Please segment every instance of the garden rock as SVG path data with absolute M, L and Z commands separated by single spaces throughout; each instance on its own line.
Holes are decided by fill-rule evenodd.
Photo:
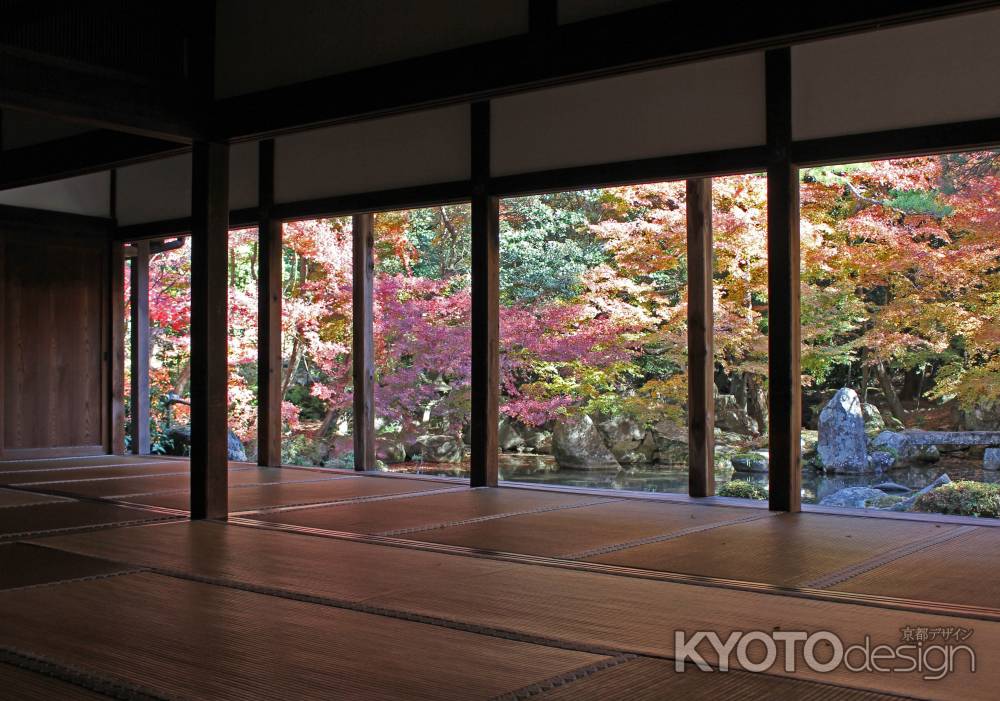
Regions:
M 983 462 L 983 470 L 996 471 L 1000 470 L 1000 448 L 987 448 L 984 453 Z
M 173 444 L 173 448 L 169 453 L 173 455 L 189 455 L 191 438 L 189 426 L 174 426 L 167 430 L 166 434 Z M 227 448 L 228 460 L 233 461 L 246 462 L 248 459 L 243 444 L 233 431 L 229 429 L 228 434 Z
M 766 451 L 761 451 L 752 453 L 744 453 L 731 456 L 730 461 L 735 471 L 746 473 L 767 473 L 769 469 L 769 460 Z
M 648 461 L 638 451 L 645 434 L 644 430 L 635 420 L 628 417 L 613 417 L 600 422 L 597 426 L 607 446 L 618 461 L 629 463 Z
M 884 450 L 876 450 L 868 455 L 869 465 L 873 472 L 880 473 L 893 468 L 896 462 L 896 457 L 894 453 Z
M 907 493 L 912 490 L 904 485 L 895 482 L 887 481 L 873 486 L 873 488 L 889 493 Z
M 862 414 L 866 433 L 870 435 L 876 435 L 886 429 L 886 424 L 879 409 L 874 404 L 868 403 L 862 403 Z
M 943 485 L 951 483 L 950 478 L 945 472 L 927 486 L 912 495 L 906 499 L 892 506 L 890 510 L 897 511 L 909 511 L 913 506 L 919 497 Z
M 520 428 L 511 417 L 503 416 L 500 419 L 498 429 L 498 441 L 499 447 L 502 452 L 515 452 L 519 449 L 525 447 L 525 440 L 521 433 Z
M 738 402 L 734 395 L 720 394 L 715 399 L 715 425 L 722 430 L 748 436 L 758 435 L 759 431 L 757 423 Z
M 884 490 L 868 487 L 846 487 L 823 498 L 820 502 L 820 506 L 827 506 L 849 508 L 866 508 L 868 504 L 877 502 L 888 495 Z
M 420 447 L 420 453 L 424 461 L 439 463 L 448 463 L 461 462 L 464 456 L 463 444 L 458 438 L 448 435 L 422 435 L 416 440 Z
M 872 448 L 873 452 L 881 450 L 890 453 L 895 456 L 894 467 L 902 467 L 937 462 L 940 458 L 940 452 L 936 445 L 918 445 L 904 432 L 883 431 L 872 440 Z
M 961 417 L 961 425 L 967 430 L 982 430 L 991 431 L 1000 430 L 1000 401 L 991 402 L 985 401 L 976 404 L 969 410 L 963 411 Z
M 392 464 L 406 462 L 407 456 L 405 447 L 400 441 L 387 438 L 379 438 L 376 444 L 376 459 L 388 464 Z
M 823 469 L 828 472 L 841 473 L 864 473 L 870 470 L 869 463 L 866 452 L 866 438 L 861 403 L 855 391 L 849 388 L 840 388 L 821 411 L 819 423 L 817 453 Z
M 620 465 L 611 450 L 606 446 L 599 430 L 590 416 L 584 415 L 579 417 L 565 417 L 556 422 L 552 438 L 552 452 L 558 464 L 562 468 L 587 470 L 596 469 L 618 469 Z

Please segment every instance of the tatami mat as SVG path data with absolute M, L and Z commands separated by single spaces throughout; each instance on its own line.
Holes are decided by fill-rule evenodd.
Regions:
M 25 491 L 13 490 L 0 488 L 0 509 L 11 507 L 19 507 L 29 505 L 58 502 L 66 500 L 64 498 L 43 494 L 38 494 Z
M 163 475 L 189 475 L 189 464 L 171 461 L 166 463 L 151 462 L 147 464 L 136 464 L 100 467 L 82 467 L 53 470 L 22 471 L 0 474 L 0 484 L 19 485 L 34 483 L 65 482 L 101 479 L 147 477 Z
M 0 544 L 0 590 L 48 583 L 62 580 L 101 575 L 122 571 L 129 568 L 110 561 L 23 543 Z
M 290 600 L 148 574 L 133 574 L 97 581 L 66 583 L 58 588 L 26 589 L 0 596 L 0 618 L 6 622 L 0 634 L 0 643 L 100 674 L 107 673 L 173 697 L 226 700 L 261 699 L 482 699 L 600 661 L 601 656 Z
M 0 509 L 0 539 L 27 536 L 37 533 L 139 521 L 163 519 L 162 515 L 137 509 L 120 507 L 115 505 L 72 501 L 66 501 L 58 503 L 44 504 L 7 509 Z
M 0 663 L 0 693 L 6 699 L 21 701 L 107 701 L 108 696 L 89 691 L 80 687 L 8 664 Z
M 82 457 L 13 460 L 0 461 L 0 473 L 15 471 L 22 471 L 69 468 L 74 467 L 123 465 L 147 463 L 157 458 L 146 456 L 98 455 Z M 187 465 L 187 460 L 176 460 L 178 464 Z
M 539 510 L 573 508 L 581 505 L 601 503 L 602 498 L 517 489 L 493 489 L 482 488 L 452 492 L 417 496 L 410 498 L 373 502 L 350 503 L 324 507 L 262 513 L 257 517 L 263 520 L 320 529 L 374 534 L 383 533 L 406 534 L 419 530 L 443 526 L 459 521 L 482 519 Z
M 497 551 L 558 557 L 644 538 L 751 517 L 768 517 L 767 511 L 659 502 L 621 501 L 568 510 L 511 517 L 497 521 L 469 524 L 413 534 L 405 537 L 416 540 Z
M 1000 608 L 1000 528 L 980 528 L 956 539 L 916 552 L 830 587 L 834 590 L 953 604 Z
M 190 485 L 190 475 L 163 476 L 133 477 L 122 479 L 100 479 L 84 481 L 53 483 L 46 483 L 46 489 L 79 496 L 112 498 L 132 495 L 187 490 Z M 339 474 L 289 468 L 251 468 L 229 472 L 229 483 L 232 488 L 243 485 L 300 482 L 313 482 L 344 477 Z
M 177 523 L 44 539 L 46 545 L 126 562 L 179 569 L 201 576 L 247 582 L 262 587 L 363 603 L 370 606 L 457 621 L 529 635 L 667 658 L 674 654 L 675 631 L 713 630 L 726 634 L 734 630 L 832 631 L 848 644 L 861 643 L 868 634 L 874 643 L 897 644 L 904 626 L 967 626 L 975 629 L 975 647 L 983 655 L 1000 648 L 1000 623 L 883 609 L 866 606 L 604 574 L 391 547 L 230 525 Z M 917 674 L 879 674 L 839 670 L 828 673 L 810 673 L 800 659 L 798 677 L 889 692 L 937 698 L 992 699 L 1000 678 L 1000 668 L 981 663 L 975 675 L 961 670 L 929 687 Z
M 310 595 L 357 601 L 403 589 L 449 587 L 464 578 L 483 576 L 499 577 L 508 564 L 491 560 L 372 545 L 335 539 L 214 523 L 185 521 L 132 528 L 45 538 L 41 543 L 62 550 L 138 565 L 178 571 L 221 580 L 251 582 L 264 587 L 287 590 Z
M 803 586 L 815 579 L 897 547 L 937 535 L 956 526 L 884 519 L 876 521 L 859 517 L 833 516 L 814 514 L 781 514 L 776 516 L 688 535 L 683 538 L 641 546 L 587 558 L 591 561 L 643 569 L 673 572 L 728 579 L 753 581 L 782 586 Z
M 799 701 L 898 701 L 899 697 L 819 683 L 745 672 L 739 670 L 703 672 L 691 667 L 680 673 L 675 671 L 674 662 L 640 657 L 596 672 L 583 678 L 549 689 L 530 697 L 552 701 L 605 701 L 609 699 L 627 699 L 631 701 L 663 701 L 667 699 L 682 699 L 686 701 L 719 701 L 725 699 L 738 699 L 742 701 L 771 701 L 785 699 Z M 528 698 L 531 690 L 527 689 L 519 698 Z
M 331 479 L 319 482 L 297 483 L 279 483 L 271 485 L 233 489 L 229 493 L 229 507 L 230 513 L 250 510 L 384 496 L 446 489 L 455 486 L 446 483 L 424 480 L 369 477 L 360 476 L 343 478 L 342 474 L 339 479 Z M 139 496 L 122 499 L 132 503 L 185 510 L 189 508 L 190 496 L 184 492 L 167 494 Z

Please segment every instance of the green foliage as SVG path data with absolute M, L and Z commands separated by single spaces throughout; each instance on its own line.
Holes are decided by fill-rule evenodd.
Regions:
M 504 244 L 502 248 L 500 286 L 502 301 L 507 304 L 531 302 L 541 299 L 570 299 L 580 292 L 580 276 L 588 269 L 601 262 L 602 256 L 599 246 L 583 244 L 573 240 L 552 240 L 549 234 L 542 229 L 514 230 L 504 232 Z
M 865 505 L 866 508 L 875 508 L 884 509 L 889 508 L 902 501 L 907 497 L 895 494 L 891 495 L 887 494 L 877 498 L 866 500 Z
M 757 500 L 766 500 L 768 497 L 768 492 L 766 488 L 760 485 L 744 480 L 732 480 L 721 485 L 717 492 L 718 496 Z
M 914 504 L 914 511 L 992 518 L 1000 518 L 1000 483 L 985 483 L 968 480 L 963 480 L 946 484 L 920 496 Z
M 954 212 L 954 208 L 942 203 L 936 190 L 898 190 L 894 189 L 889 192 L 890 196 L 886 202 L 892 207 L 908 214 L 927 214 L 937 218 L 951 216 Z

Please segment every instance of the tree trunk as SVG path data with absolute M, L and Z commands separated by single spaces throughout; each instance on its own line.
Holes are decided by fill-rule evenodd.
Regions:
M 282 401 L 286 395 L 295 371 L 299 362 L 299 339 L 296 337 L 293 341 L 292 349 L 287 370 L 281 384 L 281 397 Z
M 905 411 L 892 385 L 892 381 L 883 363 L 880 359 L 876 366 L 876 372 L 882 391 L 891 412 L 898 420 L 905 423 Z

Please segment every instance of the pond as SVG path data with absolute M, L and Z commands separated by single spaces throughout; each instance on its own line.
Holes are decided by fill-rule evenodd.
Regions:
M 522 483 L 556 485 L 624 491 L 687 494 L 688 472 L 686 466 L 670 465 L 650 465 L 614 471 L 559 469 L 551 455 L 502 454 L 500 458 L 500 479 Z M 973 459 L 961 454 L 946 454 L 937 462 L 926 466 L 893 470 L 877 475 L 827 475 L 806 467 L 802 470 L 803 503 L 817 503 L 824 497 L 846 487 L 870 486 L 889 481 L 895 482 L 915 490 L 925 487 L 945 472 L 953 480 L 971 480 L 983 482 L 1000 482 L 1000 473 L 982 470 L 982 459 Z M 468 477 L 468 463 L 446 463 L 407 462 L 388 466 L 390 471 L 401 473 Z M 731 468 L 716 468 L 715 475 L 717 488 L 731 479 L 743 479 L 767 486 L 768 475 L 737 473 Z

